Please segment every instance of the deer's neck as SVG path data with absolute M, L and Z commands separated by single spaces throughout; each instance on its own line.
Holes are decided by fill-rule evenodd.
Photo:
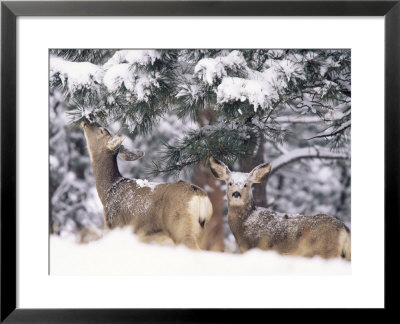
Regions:
M 252 200 L 249 204 L 241 206 L 228 206 L 228 222 L 232 232 L 239 242 L 239 238 L 243 237 L 244 231 L 245 230 L 244 223 L 252 212 L 254 211 L 255 207 L 254 203 Z
M 97 189 L 101 201 L 105 206 L 107 193 L 111 186 L 122 177 L 119 171 L 117 163 L 116 155 L 112 154 L 104 154 L 100 155 L 94 156 L 92 162 L 94 175 Z

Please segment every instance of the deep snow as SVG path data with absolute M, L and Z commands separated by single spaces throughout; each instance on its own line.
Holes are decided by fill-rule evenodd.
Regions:
M 270 251 L 262 251 L 257 249 L 249 251 L 244 254 L 237 254 L 203 251 L 193 251 L 183 246 L 172 247 L 141 243 L 129 228 L 111 230 L 100 239 L 86 244 L 75 243 L 73 237 L 50 236 L 50 275 L 351 275 L 351 263 L 340 259 L 325 260 L 318 257 L 309 258 L 282 256 Z

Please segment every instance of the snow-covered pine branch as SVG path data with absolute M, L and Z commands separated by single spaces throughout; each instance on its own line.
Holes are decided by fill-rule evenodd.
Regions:
M 350 110 L 345 114 L 341 112 L 337 110 L 332 112 L 331 111 L 327 112 L 324 116 L 310 115 L 302 115 L 300 114 L 294 115 L 278 116 L 272 119 L 280 124 L 300 124 L 319 123 L 323 122 L 328 123 L 340 122 L 344 118 L 349 118 L 351 112 Z
M 160 59 L 160 53 L 153 50 L 122 50 L 115 53 L 103 66 L 93 64 L 89 62 L 72 62 L 56 57 L 50 57 L 50 79 L 51 83 L 60 80 L 64 90 L 72 97 L 82 89 L 95 90 L 98 84 L 103 84 L 110 95 L 106 96 L 109 104 L 114 102 L 113 94 L 118 93 L 123 86 L 130 92 L 130 96 L 135 100 L 139 102 L 148 102 L 151 95 L 155 88 L 159 88 L 158 79 L 161 77 L 159 73 L 151 73 L 141 69 L 147 65 L 153 65 L 155 61 Z
M 275 159 L 271 162 L 272 166 L 271 174 L 276 172 L 283 167 L 289 164 L 297 161 L 301 159 L 310 159 L 314 158 L 323 159 L 349 159 L 350 157 L 348 153 L 341 153 L 333 152 L 329 150 L 324 148 L 319 148 L 307 147 L 305 148 L 301 148 L 293 150 L 287 153 L 282 155 Z
M 93 64 L 89 62 L 73 62 L 67 61 L 61 58 L 55 57 L 50 57 L 50 84 L 56 81 L 60 81 L 65 91 L 72 95 L 76 92 L 81 90 L 86 89 L 94 88 L 96 83 L 100 83 L 103 77 L 104 72 L 102 68 L 97 65 Z
M 332 137 L 336 135 L 341 133 L 347 129 L 351 127 L 351 122 L 352 121 L 348 120 L 341 125 L 332 132 L 328 132 L 328 130 L 327 130 L 322 133 L 307 139 L 309 140 L 317 138 L 321 138 Z
M 110 50 L 107 61 L 93 60 L 98 63 L 75 61 L 69 61 L 65 58 L 77 59 L 76 55 L 66 52 L 60 57 L 55 55 L 59 52 L 52 53 L 50 60 L 50 89 L 63 92 L 65 102 L 69 104 L 69 114 L 72 123 L 78 124 L 84 120 L 105 124 L 109 124 L 115 121 L 121 121 L 131 134 L 147 134 L 158 122 L 160 117 L 169 109 L 172 102 L 171 98 L 173 79 L 177 56 L 175 50 L 166 51 L 160 50 Z
M 323 118 L 322 120 L 319 116 L 309 116 L 298 115 L 294 116 L 279 116 L 275 118 L 274 117 L 274 121 L 279 123 L 280 124 L 299 124 L 318 123 L 323 122 Z

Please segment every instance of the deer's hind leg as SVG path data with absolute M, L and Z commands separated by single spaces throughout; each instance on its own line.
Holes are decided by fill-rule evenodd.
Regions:
M 166 234 L 161 232 L 157 233 L 144 235 L 139 235 L 140 240 L 145 243 L 155 243 L 166 246 L 175 246 L 175 242 Z
M 197 226 L 193 221 L 193 219 L 190 214 L 185 211 L 177 211 L 171 216 L 170 214 L 166 219 L 167 227 L 169 231 L 170 236 L 176 244 L 183 244 L 192 249 L 199 250 L 198 236 L 195 230 Z

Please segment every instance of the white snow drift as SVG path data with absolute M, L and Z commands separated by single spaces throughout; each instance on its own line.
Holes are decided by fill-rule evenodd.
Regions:
M 183 246 L 173 247 L 141 243 L 128 227 L 124 229 L 117 229 L 107 233 L 99 240 L 84 244 L 75 243 L 73 238 L 64 238 L 57 236 L 52 236 L 50 240 L 50 275 L 57 275 L 351 275 L 351 263 L 340 259 L 325 260 L 318 257 L 308 258 L 282 256 L 270 251 L 252 250 L 244 254 L 237 254 L 203 251 L 193 251 Z

